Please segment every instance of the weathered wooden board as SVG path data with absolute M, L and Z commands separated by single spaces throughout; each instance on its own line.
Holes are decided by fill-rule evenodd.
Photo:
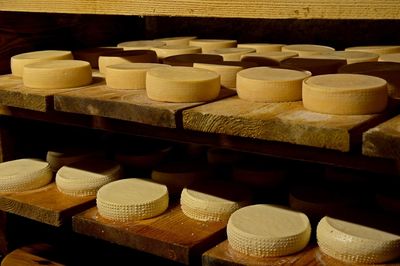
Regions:
M 363 138 L 362 153 L 365 155 L 377 157 L 390 158 L 400 160 L 400 115 L 399 115 L 377 126 L 370 129 L 363 134 Z
M 119 90 L 108 88 L 104 83 L 99 85 L 85 88 L 81 90 L 71 91 L 63 93 L 57 93 L 54 97 L 55 110 L 60 111 L 106 117 L 142 123 L 150 125 L 174 128 L 181 124 L 181 119 L 180 115 L 182 110 L 202 104 L 205 102 L 189 103 L 171 103 L 154 101 L 148 98 L 145 90 Z M 236 92 L 228 89 L 222 89 L 218 99 L 236 94 Z
M 274 103 L 259 103 L 242 100 L 235 96 L 215 102 L 189 109 L 183 112 L 183 128 L 188 129 L 206 132 L 220 133 L 251 138 L 283 142 L 330 149 L 342 151 L 349 151 L 351 145 L 358 141 L 361 142 L 361 133 L 367 129 L 376 125 L 384 119 L 384 115 L 377 114 L 371 115 L 334 115 L 322 114 L 309 111 L 304 108 L 301 101 L 296 102 Z
M 203 222 L 191 219 L 184 215 L 179 205 L 172 206 L 163 214 L 154 218 L 139 221 L 127 222 L 117 222 L 106 219 L 100 216 L 96 207 L 90 209 L 73 217 L 73 230 L 78 233 L 84 234 L 129 247 L 162 257 L 175 261 L 188 264 L 195 258 L 200 259 L 201 254 L 208 249 L 221 241 L 225 238 L 225 230 L 226 222 Z
M 53 260 L 48 259 L 48 258 L 43 256 L 43 253 L 45 253 L 52 249 L 50 245 L 42 243 L 38 244 L 35 244 L 31 246 L 22 247 L 14 250 L 5 256 L 2 262 L 1 266 L 8 266 L 19 265 L 23 266 L 34 265 L 40 265 L 57 266 L 66 265 Z
M 73 215 L 89 208 L 95 205 L 95 196 L 75 197 L 64 194 L 58 191 L 54 182 L 46 186 L 38 189 L 22 192 L 4 193 L 0 195 L 0 210 L 3 211 L 15 214 L 41 222 L 55 226 L 61 226 L 66 220 L 70 219 Z

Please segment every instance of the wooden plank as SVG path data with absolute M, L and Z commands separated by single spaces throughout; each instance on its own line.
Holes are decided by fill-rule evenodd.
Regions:
M 96 207 L 88 210 L 73 217 L 73 229 L 75 232 L 91 236 L 132 248 L 185 264 L 189 264 L 194 259 L 200 259 L 200 255 L 206 250 L 222 240 L 225 236 L 225 230 L 226 222 L 203 222 L 191 219 L 184 215 L 179 205 L 173 205 L 163 214 L 157 217 L 140 221 L 128 222 L 117 222 L 105 219 L 99 215 Z
M 99 116 L 113 118 L 141 123 L 150 125 L 174 128 L 180 126 L 181 122 L 180 114 L 182 110 L 202 104 L 202 102 L 192 103 L 171 103 L 154 101 L 148 98 L 145 90 L 122 90 L 110 89 L 104 83 L 89 87 L 81 90 L 70 91 L 63 93 L 57 93 L 54 98 L 55 110 L 59 111 Z M 223 98 L 235 94 L 234 90 L 222 89 L 218 99 Z
M 304 108 L 301 101 L 296 102 L 276 103 L 258 103 L 241 100 L 236 96 L 183 111 L 183 128 L 188 129 L 206 132 L 220 133 L 258 139 L 277 141 L 342 151 L 349 151 L 351 145 L 359 140 L 361 143 L 361 133 L 367 128 L 372 127 L 383 120 L 385 116 L 380 114 L 370 115 L 354 115 L 350 116 L 322 114 L 309 111 Z
M 50 245 L 43 243 L 39 243 L 29 246 L 25 246 L 14 250 L 5 256 L 1 264 L 3 266 L 7 266 L 18 265 L 22 266 L 37 265 L 43 265 L 56 266 L 67 265 L 58 262 L 54 260 L 43 256 L 43 252 L 44 253 L 48 252 L 53 249 Z
M 400 160 L 400 115 L 399 115 L 375 127 L 370 129 L 363 134 L 363 139 L 362 152 L 364 155 L 378 157 L 386 158 L 390 158 Z
M 16 0 L 12 1 L 6 0 L 0 0 L 0 10 L 5 11 L 17 11 L 40 12 L 106 14 L 152 16 L 181 16 L 204 17 L 232 17 L 255 18 L 271 18 L 332 19 L 398 19 L 400 16 L 400 3 L 396 0 L 340 0 L 336 1 L 330 0 L 302 0 L 294 2 L 289 0 L 275 0 L 271 1 L 253 0 L 249 1 L 237 0 L 210 0 L 206 1 L 156 0 L 128 0 L 124 1 L 114 0 L 109 1 L 105 0 L 94 0 L 90 1 L 78 0 L 57 0 L 49 2 L 45 0 Z
M 15 214 L 54 226 L 60 226 L 75 214 L 84 210 L 94 205 L 95 203 L 95 196 L 79 197 L 75 197 L 64 194 L 58 191 L 54 182 L 46 186 L 38 189 L 22 192 L 6 193 L 0 194 L 0 210 L 3 211 Z

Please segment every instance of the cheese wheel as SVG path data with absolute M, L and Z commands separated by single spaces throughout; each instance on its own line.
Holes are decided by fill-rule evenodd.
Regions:
M 198 38 L 195 36 L 178 36 L 176 37 L 168 37 L 155 39 L 155 41 L 159 41 L 163 42 L 167 45 L 189 45 L 189 41 Z
M 381 55 L 383 54 L 398 53 L 400 52 L 400 46 L 398 45 L 378 45 L 374 46 L 358 46 L 345 48 L 345 51 L 356 51 L 373 53 Z
M 117 52 L 118 53 L 123 51 L 123 49 L 122 48 L 114 47 L 97 47 L 93 48 L 89 48 L 80 50 L 72 51 L 72 53 L 74 57 L 74 59 L 79 60 L 81 60 L 89 62 L 92 68 L 97 69 L 98 69 L 98 60 L 101 55 L 103 55 Z
M 273 51 L 269 51 L 271 52 L 267 52 L 259 53 L 260 52 L 255 53 L 251 53 L 242 55 L 241 58 L 242 62 L 245 59 L 250 59 L 250 57 L 259 57 L 268 59 L 273 60 L 279 62 L 283 61 L 283 60 L 297 56 L 298 54 L 294 52 L 289 52 Z
M 220 75 L 221 83 L 222 86 L 229 89 L 236 89 L 236 77 L 237 73 L 241 70 L 243 70 L 243 66 L 237 66 L 218 64 L 195 63 L 194 63 L 192 67 L 206 69 L 216 72 Z
M 343 220 L 325 216 L 319 221 L 316 232 L 318 244 L 322 252 L 330 256 L 339 260 L 351 263 L 363 263 L 367 264 L 382 263 L 390 261 L 396 258 L 400 257 L 400 236 L 392 233 L 387 232 L 371 227 Z
M 250 53 L 255 52 L 255 49 L 251 48 L 240 48 L 234 47 L 232 48 L 221 48 L 210 51 L 209 53 L 214 54 L 218 54 L 222 56 L 225 62 L 226 61 L 240 61 L 240 59 L 242 55 Z
M 197 46 L 202 48 L 202 53 L 208 53 L 213 50 L 217 49 L 224 48 L 236 47 L 237 42 L 236 40 L 216 39 L 194 39 L 189 41 L 189 45 L 192 46 Z
M 286 45 L 281 48 L 281 51 L 286 52 L 293 52 L 297 53 L 300 57 L 305 56 L 317 54 L 321 53 L 326 52 L 334 51 L 335 49 L 331 47 L 327 46 L 318 45 L 310 44 L 295 44 L 291 45 Z
M 146 80 L 146 91 L 149 98 L 156 101 L 173 102 L 199 102 L 212 100 L 218 97 L 220 89 L 220 76 L 215 72 L 204 69 L 188 67 L 171 66 L 173 67 L 157 68 L 150 69 L 147 73 Z
M 146 74 L 149 69 L 159 67 L 170 67 L 167 65 L 155 63 L 122 63 L 124 64 L 110 65 L 106 66 L 106 71 L 105 78 L 107 86 L 114 89 L 132 89 L 130 90 L 145 89 L 146 87 Z
M 180 200 L 182 212 L 190 218 L 202 221 L 224 221 L 228 220 L 231 214 L 238 209 L 249 204 L 251 200 L 251 196 L 248 190 L 242 187 L 229 182 L 226 182 L 218 180 L 204 180 L 188 186 L 182 190 Z
M 311 233 L 311 225 L 306 215 L 302 213 L 293 211 L 283 207 L 265 204 L 258 204 L 241 208 L 233 213 L 229 219 L 227 227 L 227 236 L 229 244 L 233 249 L 247 255 L 259 257 L 265 257 L 286 256 L 297 252 L 305 248 L 309 241 Z
M 89 62 L 78 60 L 46 60 L 48 61 L 43 61 L 26 65 L 24 67 L 23 82 L 24 86 L 36 89 L 59 89 L 79 87 L 89 85 L 92 81 L 92 72 Z
M 70 164 L 87 158 L 95 155 L 95 152 L 77 148 L 67 148 L 65 149 L 49 150 L 46 155 L 46 160 L 49 164 L 53 172 L 57 172 L 62 166 Z
M 344 115 L 358 115 L 378 113 L 384 111 L 387 105 L 388 97 L 387 82 L 383 79 L 371 76 L 355 74 L 328 74 L 308 78 L 303 81 L 303 104 L 305 108 L 311 111 L 322 113 Z
M 393 53 L 389 54 L 386 54 L 380 55 L 378 61 L 387 62 L 395 62 L 400 63 L 400 53 Z
M 98 64 L 100 73 L 106 74 L 106 67 L 112 65 L 120 64 L 125 63 L 158 63 L 157 55 L 154 51 L 150 50 L 131 50 L 133 51 L 114 52 L 116 53 L 105 54 L 100 56 Z
M 56 50 L 44 50 L 40 51 L 36 51 L 19 54 L 12 56 L 10 60 L 11 72 L 14 76 L 21 77 L 23 76 L 23 70 L 25 65 L 37 62 L 48 60 L 65 60 L 65 59 L 69 60 L 73 59 L 73 55 L 70 51 Z
M 171 56 L 183 54 L 201 53 L 201 48 L 196 46 L 180 45 L 165 45 L 165 46 L 154 48 L 153 49 L 157 54 L 158 58 L 161 59 Z
M 281 60 L 280 67 L 285 68 L 300 70 L 305 70 L 309 71 L 314 75 L 319 75 L 326 74 L 337 73 L 339 68 L 347 64 L 346 60 L 342 59 L 325 59 L 315 58 L 293 57 L 282 61 Z
M 55 180 L 58 190 L 63 193 L 74 196 L 95 196 L 99 188 L 108 183 L 120 178 L 122 169 L 118 163 L 100 158 L 89 158 L 89 159 L 78 161 L 62 167 L 57 171 Z
M 237 73 L 237 93 L 239 98 L 250 101 L 261 102 L 275 102 L 296 101 L 301 100 L 301 94 L 302 80 L 311 75 L 308 73 L 294 70 L 263 67 L 256 67 L 243 70 Z
M 182 54 L 184 55 L 179 55 L 167 57 L 162 60 L 164 64 L 166 64 L 174 66 L 185 66 L 192 67 L 194 63 L 210 63 L 221 62 L 223 61 L 223 57 L 219 55 L 213 54 Z
M 30 190 L 42 187 L 50 183 L 53 175 L 50 167 L 48 163 L 41 160 L 28 158 L 24 158 L 0 163 L 0 192 L 18 192 Z
M 379 56 L 378 54 L 370 53 L 371 52 L 351 51 L 336 51 L 327 53 L 322 53 L 318 56 L 324 57 L 327 59 L 331 58 L 334 59 L 345 59 L 348 65 L 349 64 L 350 64 L 362 62 L 373 62 L 378 60 Z
M 132 41 L 122 42 L 117 44 L 117 47 L 123 48 L 125 50 L 146 50 L 158 47 L 162 47 L 162 46 L 166 45 L 166 43 L 161 41 L 153 40 L 135 40 L 137 41 Z
M 256 50 L 256 53 L 261 53 L 276 52 L 280 52 L 282 47 L 286 45 L 282 44 L 279 44 L 265 43 L 241 43 L 236 45 L 239 48 L 252 48 Z
M 167 209 L 169 200 L 167 187 L 148 180 L 136 178 L 128 178 L 114 181 L 105 185 L 98 190 L 96 201 L 98 212 L 102 217 L 112 220 L 120 221 L 124 222 L 151 218 L 160 215 Z

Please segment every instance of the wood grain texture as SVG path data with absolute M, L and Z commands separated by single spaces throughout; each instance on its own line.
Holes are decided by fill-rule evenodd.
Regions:
M 126 0 L 128 1 L 114 0 L 110 1 L 102 0 L 85 1 L 81 0 L 57 0 L 50 2 L 43 0 L 18 0 L 12 1 L 4 0 L 0 0 L 0 10 L 5 11 L 52 12 L 61 13 L 115 14 L 120 15 L 167 16 L 187 16 L 210 17 L 232 17 L 255 18 L 299 18 L 304 19 L 321 18 L 344 19 L 363 19 L 367 18 L 376 19 L 396 19 L 400 18 L 400 3 L 396 0 L 382 0 L 378 1 L 370 0 L 341 0 L 337 1 L 329 0 L 302 0 L 294 2 L 289 0 L 275 0 L 271 1 L 253 0 L 249 1 L 235 0 L 228 0 L 186 1 L 176 0 L 172 1 L 164 0 L 160 1 L 156 0 Z
M 169 207 L 167 211 L 161 215 L 154 218 L 139 221 L 127 222 L 117 222 L 106 219 L 100 216 L 96 207 L 88 210 L 73 217 L 73 229 L 75 232 L 91 236 L 142 251 L 166 258 L 170 260 L 188 264 L 195 258 L 199 259 L 203 252 L 222 240 L 225 236 L 225 230 L 226 222 L 203 222 L 194 220 L 185 216 L 181 210 L 179 205 L 174 205 Z
M 1 264 L 3 266 L 15 266 L 13 265 L 25 266 L 42 265 L 57 266 L 66 265 L 46 258 L 41 255 L 42 253 L 47 252 L 53 248 L 50 245 L 41 243 L 40 244 L 36 244 L 29 246 L 22 247 L 14 250 L 5 256 Z
M 400 115 L 399 115 L 377 126 L 366 131 L 363 135 L 362 153 L 365 155 L 377 157 L 390 158 L 400 160 Z
M 79 197 L 74 197 L 62 193 L 57 190 L 55 183 L 52 183 L 42 188 L 23 192 L 6 193 L 0 194 L 0 210 L 6 212 L 12 213 L 44 223 L 55 226 L 60 226 L 75 214 L 88 208 L 95 204 L 95 196 Z
M 365 127 L 371 127 L 377 124 L 381 115 L 358 115 L 346 116 L 322 114 L 309 111 L 304 108 L 301 101 L 296 102 L 276 103 L 259 103 L 242 100 L 236 96 L 183 111 L 183 127 L 186 129 L 208 132 L 219 133 L 266 140 L 276 141 L 337 150 L 342 151 L 350 151 L 351 142 L 358 141 L 354 138 L 359 135 L 361 130 Z
M 202 104 L 205 102 L 189 103 L 171 103 L 154 101 L 148 98 L 145 90 L 122 90 L 110 89 L 103 83 L 98 85 L 89 87 L 82 90 L 71 91 L 63 93 L 57 93 L 54 98 L 54 102 L 55 110 L 59 111 L 99 116 L 113 118 L 157 126 L 175 128 L 180 126 L 181 122 L 180 114 L 182 110 Z M 235 94 L 233 90 L 222 89 L 219 98 L 223 98 Z

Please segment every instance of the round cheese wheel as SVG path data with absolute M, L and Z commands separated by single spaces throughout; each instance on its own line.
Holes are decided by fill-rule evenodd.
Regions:
M 173 67 L 157 68 L 150 69 L 147 73 L 146 80 L 146 88 L 147 96 L 152 100 L 168 102 L 195 102 L 208 101 L 218 97 L 220 90 L 220 76 L 215 72 L 203 69 L 188 67 L 171 66 Z
M 267 52 L 259 53 L 260 52 L 255 53 L 251 53 L 242 55 L 241 58 L 242 62 L 245 59 L 251 59 L 248 57 L 260 57 L 272 60 L 279 62 L 283 61 L 283 60 L 297 56 L 298 54 L 294 52 L 289 52 L 273 51 L 269 51 L 271 52 Z
M 286 52 L 293 52 L 297 53 L 300 57 L 305 56 L 322 53 L 325 52 L 335 51 L 335 49 L 331 47 L 327 46 L 318 45 L 310 44 L 294 44 L 292 45 L 286 45 L 281 48 L 281 51 Z
M 387 62 L 395 62 L 400 63 L 400 53 L 393 53 L 389 54 L 386 54 L 380 55 L 378 61 Z
M 137 41 L 132 41 L 122 42 L 117 44 L 117 47 L 123 48 L 125 50 L 146 50 L 154 48 L 159 47 L 166 45 L 166 43 L 161 41 L 153 40 L 135 40 Z
M 237 91 L 239 98 L 246 100 L 258 102 L 275 102 L 296 101 L 301 100 L 301 94 L 302 80 L 311 75 L 308 73 L 294 70 L 263 67 L 256 67 L 243 70 L 237 73 Z
M 167 57 L 162 60 L 164 64 L 166 64 L 174 66 L 185 66 L 192 67 L 194 63 L 210 63 L 221 62 L 223 61 L 223 57 L 219 55 L 213 54 L 182 54 L 184 55 L 179 55 Z
M 201 53 L 201 49 L 200 47 L 184 45 L 166 45 L 164 46 L 152 49 L 157 53 L 158 58 L 161 59 L 171 56 L 183 54 Z
M 367 264 L 382 263 L 390 261 L 396 258 L 400 257 L 400 236 L 395 234 L 364 225 L 326 216 L 319 221 L 316 232 L 318 244 L 322 252 L 332 257 L 342 261 L 353 263 L 363 263 Z
M 280 67 L 285 68 L 300 70 L 305 70 L 309 71 L 314 75 L 321 75 L 326 74 L 337 73 L 339 68 L 347 64 L 346 60 L 342 59 L 324 59 L 316 58 L 292 57 L 282 61 L 281 60 Z
M 302 213 L 298 212 L 279 206 L 264 204 L 258 204 L 241 208 L 233 213 L 229 219 L 227 227 L 227 234 L 229 245 L 235 250 L 250 256 L 263 257 L 270 257 L 290 255 L 299 251 L 305 248 L 309 241 L 311 233 L 311 225 L 306 215 Z
M 110 65 L 106 66 L 105 80 L 108 87 L 115 89 L 131 89 L 135 90 L 140 89 L 146 89 L 146 74 L 149 69 L 159 67 L 170 67 L 167 65 L 155 63 L 124 63 L 122 64 Z
M 100 56 L 98 64 L 100 73 L 106 74 L 106 67 L 112 65 L 126 63 L 158 63 L 157 55 L 154 51 L 150 50 L 133 50 L 131 51 L 116 52 L 108 54 L 104 54 Z
M 255 49 L 257 53 L 276 52 L 280 52 L 282 47 L 284 46 L 284 44 L 280 44 L 264 43 L 241 43 L 236 45 L 239 48 L 251 48 Z
M 322 113 L 344 115 L 358 115 L 378 113 L 384 111 L 387 105 L 388 97 L 387 82 L 383 79 L 367 75 L 351 74 L 328 74 L 308 78 L 303 81 L 303 104 L 305 108 L 311 111 Z
M 222 56 L 225 62 L 226 61 L 240 61 L 240 59 L 242 55 L 250 53 L 255 52 L 255 49 L 251 48 L 240 48 L 234 47 L 232 48 L 221 48 L 210 51 L 209 53 L 214 54 L 218 54 Z
M 213 50 L 217 49 L 224 48 L 236 47 L 237 42 L 236 40 L 216 39 L 194 39 L 189 41 L 189 45 L 192 46 L 197 46 L 202 48 L 202 53 L 208 53 Z
M 98 60 L 101 55 L 103 55 L 117 52 L 118 53 L 123 51 L 123 49 L 122 48 L 114 47 L 97 47 L 93 48 L 89 48 L 80 50 L 72 51 L 75 60 L 81 60 L 89 62 L 92 68 L 97 69 L 98 69 Z
M 100 158 L 89 158 L 89 159 L 78 161 L 62 167 L 57 171 L 55 180 L 58 190 L 63 193 L 74 196 L 95 196 L 99 188 L 108 183 L 120 178 L 122 169 L 118 163 Z
M 241 70 L 243 70 L 243 67 L 241 66 L 226 65 L 220 64 L 195 63 L 194 63 L 192 67 L 206 69 L 216 72 L 220 75 L 221 83 L 222 86 L 229 89 L 236 89 L 236 77 L 237 73 Z
M 189 45 L 189 41 L 198 38 L 195 36 L 178 36 L 176 37 L 168 37 L 155 39 L 155 41 L 159 41 L 163 42 L 167 45 Z
M 111 220 L 122 221 L 122 222 L 152 218 L 161 214 L 167 209 L 169 200 L 167 187 L 148 180 L 136 178 L 128 178 L 111 182 L 101 187 L 97 193 L 96 203 L 99 214 L 103 217 Z
M 377 45 L 375 46 L 361 46 L 349 47 L 344 50 L 347 51 L 356 51 L 373 53 L 381 55 L 383 54 L 398 53 L 400 52 L 400 46 L 396 45 Z
M 24 86 L 36 89 L 60 89 L 78 87 L 89 85 L 92 81 L 92 72 L 89 62 L 78 60 L 46 60 L 48 61 L 43 61 L 26 65 L 24 67 L 23 82 Z
M 332 58 L 333 59 L 345 59 L 347 62 L 347 64 L 350 64 L 362 62 L 373 62 L 378 60 L 379 56 L 378 54 L 370 53 L 371 52 L 351 51 L 333 51 L 335 52 L 323 53 L 318 56 L 325 56 L 326 59 Z
M 73 59 L 73 55 L 70 51 L 56 50 L 44 50 L 40 51 L 36 51 L 19 54 L 12 56 L 10 60 L 11 71 L 14 76 L 21 77 L 23 76 L 23 70 L 25 65 L 37 62 L 48 60 L 65 60 L 65 59 L 69 60 Z
M 53 175 L 50 167 L 48 163 L 44 161 L 36 159 L 24 158 L 0 163 L 0 192 L 18 192 L 30 190 L 42 187 L 50 183 L 52 179 Z
M 250 192 L 246 189 L 230 182 L 226 182 L 218 180 L 214 180 L 206 179 L 208 180 L 201 181 L 188 186 L 182 190 L 180 201 L 183 213 L 190 218 L 202 221 L 224 221 L 228 220 L 231 214 L 238 209 L 249 204 L 251 200 Z
M 87 158 L 95 155 L 95 152 L 77 148 L 64 148 L 66 149 L 49 150 L 46 155 L 46 160 L 49 164 L 53 172 L 57 172 L 62 166 L 70 164 Z

